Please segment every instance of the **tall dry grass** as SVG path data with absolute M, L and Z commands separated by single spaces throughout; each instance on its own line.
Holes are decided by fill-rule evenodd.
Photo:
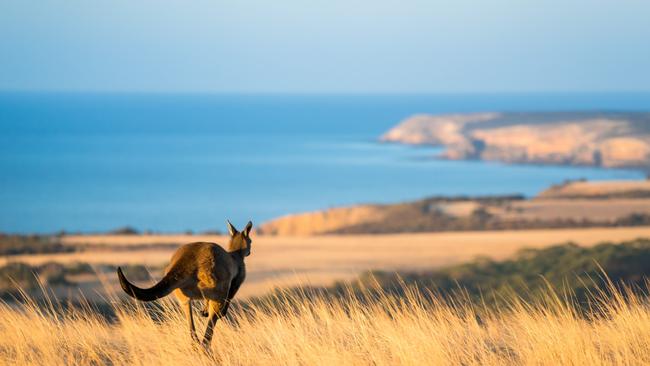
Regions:
M 135 303 L 115 303 L 117 319 L 111 322 L 89 310 L 62 310 L 54 300 L 44 305 L 29 301 L 17 307 L 4 304 L 0 306 L 0 364 L 26 364 L 49 365 L 65 364 L 164 365 L 496 365 L 637 365 L 650 364 L 650 312 L 645 297 L 635 295 L 629 291 L 595 294 L 591 310 L 581 311 L 569 299 L 558 295 L 550 288 L 545 300 L 532 304 L 515 299 L 506 308 L 490 309 L 469 304 L 460 296 L 452 303 L 426 299 L 410 288 L 406 297 L 397 298 L 386 295 L 373 296 L 369 302 L 350 297 L 337 300 L 278 295 L 272 302 L 232 310 L 228 320 L 219 321 L 210 353 L 205 352 L 191 342 L 184 316 L 171 300 L 162 301 L 162 311 L 147 310 Z

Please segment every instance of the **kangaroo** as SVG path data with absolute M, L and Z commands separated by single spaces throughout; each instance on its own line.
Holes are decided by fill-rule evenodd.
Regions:
M 230 236 L 228 252 L 217 243 L 203 242 L 197 242 L 184 245 L 177 250 L 173 256 L 164 276 L 156 285 L 147 289 L 139 288 L 128 281 L 118 266 L 117 273 L 122 289 L 129 295 L 141 301 L 153 301 L 168 295 L 173 292 L 180 303 L 186 315 L 189 325 L 191 338 L 198 342 L 193 319 L 191 300 L 206 300 L 204 312 L 209 318 L 202 344 L 206 348 L 210 346 L 216 321 L 226 315 L 231 301 L 244 281 L 246 275 L 244 258 L 250 255 L 252 241 L 250 235 L 253 224 L 249 221 L 241 233 L 227 220 L 228 229 Z

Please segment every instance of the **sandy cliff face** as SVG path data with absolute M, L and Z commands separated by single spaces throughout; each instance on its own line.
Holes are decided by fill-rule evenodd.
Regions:
M 385 217 L 386 212 L 378 206 L 372 205 L 361 205 L 357 206 L 333 208 L 328 210 L 303 213 L 281 217 L 263 224 L 258 229 L 258 233 L 269 235 L 280 235 L 305 236 L 323 234 L 330 232 L 334 232 L 345 226 L 362 224 L 366 222 L 382 221 Z
M 432 116 L 420 115 L 407 119 L 381 137 L 381 141 L 414 144 L 442 145 L 446 147 L 443 157 L 451 159 L 474 159 L 495 160 L 513 163 L 530 163 L 588 165 L 608 167 L 650 167 L 650 113 L 548 113 L 490 113 L 441 116 Z

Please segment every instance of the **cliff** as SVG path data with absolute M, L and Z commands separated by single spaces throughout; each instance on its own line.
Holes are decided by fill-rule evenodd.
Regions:
M 423 144 L 441 146 L 446 148 L 440 157 L 450 159 L 473 159 L 494 160 L 513 163 L 558 164 L 600 166 L 605 167 L 650 167 L 650 113 L 642 112 L 541 112 L 537 113 L 486 113 L 443 115 L 417 115 L 403 121 L 382 136 L 380 141 L 410 144 Z

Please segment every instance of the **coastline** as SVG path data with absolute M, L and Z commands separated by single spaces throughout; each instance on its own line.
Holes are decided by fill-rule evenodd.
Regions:
M 521 195 L 455 196 L 436 196 L 390 204 L 366 204 L 345 206 L 287 215 L 260 224 L 257 232 L 270 235 L 289 236 L 339 234 L 378 234 L 428 232 L 449 232 L 483 230 L 520 230 L 601 227 L 641 226 L 650 224 L 650 181 L 644 180 L 588 182 L 581 179 L 552 185 L 533 197 L 529 198 Z

